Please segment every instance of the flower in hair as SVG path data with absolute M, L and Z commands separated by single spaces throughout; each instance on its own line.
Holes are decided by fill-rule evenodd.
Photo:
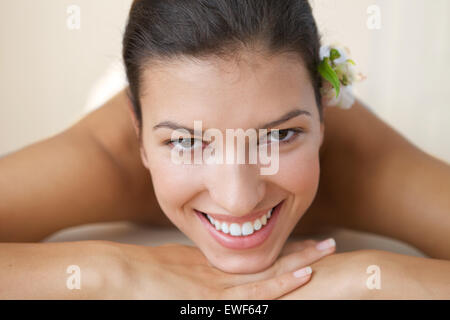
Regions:
M 352 86 L 355 81 L 361 80 L 365 77 L 361 74 L 356 75 L 355 68 L 355 62 L 349 58 L 350 53 L 347 47 L 340 47 L 334 44 L 335 45 L 325 45 L 320 48 L 320 59 L 321 61 L 318 68 L 320 75 L 326 80 L 321 89 L 321 94 L 327 106 L 337 106 L 346 109 L 350 108 L 353 104 L 355 100 L 352 89 Z

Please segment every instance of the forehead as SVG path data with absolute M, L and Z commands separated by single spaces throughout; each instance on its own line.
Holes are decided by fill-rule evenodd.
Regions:
M 186 57 L 172 60 L 161 64 L 148 66 L 143 73 L 141 88 L 141 101 L 144 123 L 148 121 L 152 122 L 161 121 L 173 116 L 172 120 L 182 120 L 179 115 L 186 117 L 190 115 L 195 116 L 199 119 L 206 118 L 213 119 L 214 114 L 219 122 L 224 117 L 238 119 L 253 117 L 256 111 L 269 113 L 273 110 L 291 108 L 295 106 L 300 106 L 314 114 L 316 108 L 314 92 L 307 71 L 299 57 L 293 54 L 280 54 L 269 57 L 254 53 L 243 53 L 236 59 L 207 58 L 197 59 Z

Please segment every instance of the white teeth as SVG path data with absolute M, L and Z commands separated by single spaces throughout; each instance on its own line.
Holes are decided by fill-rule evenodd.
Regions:
M 247 235 L 252 234 L 254 230 L 253 231 L 253 226 L 251 222 L 247 222 L 242 225 L 242 233 L 244 236 Z
M 256 231 L 260 229 L 261 229 L 262 225 L 260 219 L 256 219 L 253 224 L 254 231 L 255 229 Z
M 267 224 L 268 218 L 269 220 L 271 216 L 273 211 L 272 207 L 267 213 L 262 215 L 260 218 L 256 219 L 252 222 L 246 222 L 242 224 L 234 223 L 230 225 L 228 223 L 219 221 L 206 214 L 208 219 L 215 228 L 217 230 L 221 231 L 226 234 L 229 234 L 233 236 L 244 236 L 252 234 L 256 231 L 260 230 L 263 226 Z
M 268 216 L 264 215 L 260 218 L 261 220 L 261 222 L 263 226 L 266 225 L 267 221 L 267 217 Z
M 271 216 L 273 209 L 273 208 L 269 210 L 266 216 L 267 216 L 267 218 L 268 220 Z
M 228 224 L 224 222 L 222 224 L 222 232 L 224 232 L 226 234 L 230 233 L 229 232 Z
M 232 223 L 230 226 L 230 234 L 233 236 L 240 236 L 241 234 L 241 227 L 240 225 L 236 223 Z

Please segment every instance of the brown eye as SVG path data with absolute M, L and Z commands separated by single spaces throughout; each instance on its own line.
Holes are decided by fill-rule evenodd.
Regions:
M 293 128 L 289 129 L 275 130 L 270 131 L 267 135 L 267 140 L 264 142 L 269 143 L 273 142 L 284 143 L 288 143 L 294 139 L 303 132 L 303 130 L 299 128 Z
M 288 130 L 280 130 L 278 131 L 272 131 L 268 134 L 271 134 L 271 137 L 277 140 L 284 140 L 289 133 Z
M 174 147 L 179 149 L 182 150 L 189 150 L 194 149 L 200 146 L 202 146 L 202 141 L 198 139 L 192 138 L 180 138 L 176 140 L 172 140 L 171 143 Z
M 293 130 L 289 129 L 285 129 L 281 130 L 274 130 L 268 133 L 269 137 L 269 141 L 276 141 L 281 142 L 287 140 L 289 140 L 294 134 Z

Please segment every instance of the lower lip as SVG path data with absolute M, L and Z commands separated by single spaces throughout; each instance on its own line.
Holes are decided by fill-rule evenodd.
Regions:
M 216 229 L 208 220 L 203 214 L 195 210 L 195 212 L 215 240 L 219 242 L 223 246 L 230 249 L 248 249 L 256 247 L 260 245 L 268 238 L 272 231 L 274 227 L 283 203 L 284 202 L 280 202 L 274 209 L 269 220 L 268 220 L 266 225 L 259 230 L 250 235 L 244 236 L 233 236 L 224 233 Z

